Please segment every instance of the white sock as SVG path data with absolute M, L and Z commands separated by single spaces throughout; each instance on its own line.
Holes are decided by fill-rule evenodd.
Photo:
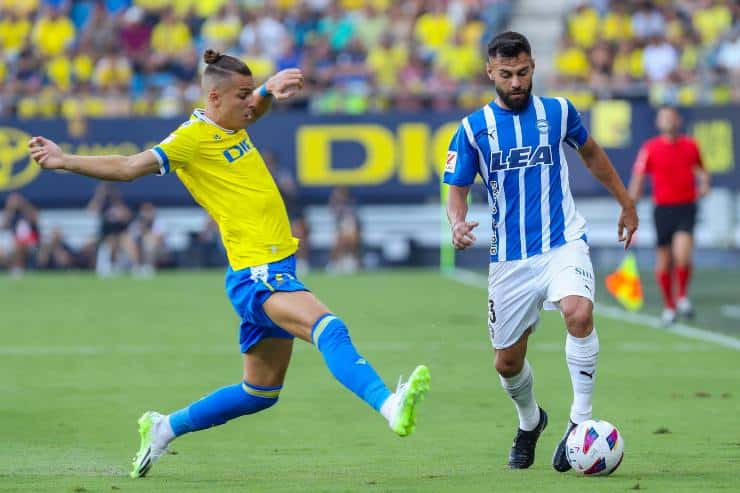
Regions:
M 169 415 L 164 415 L 162 419 L 156 422 L 153 427 L 154 431 L 155 440 L 157 444 L 164 447 L 176 438 L 174 432 L 170 423 Z
M 565 349 L 566 359 L 571 378 L 574 396 L 570 414 L 570 420 L 577 424 L 592 418 L 592 396 L 599 350 L 599 343 L 595 326 L 591 333 L 583 338 L 577 338 L 569 334 L 567 336 Z
M 507 392 L 514 402 L 519 418 L 519 428 L 525 431 L 530 431 L 535 429 L 539 422 L 540 417 L 539 408 L 534 396 L 533 387 L 533 376 L 529 362 L 525 360 L 524 365 L 520 373 L 512 377 L 508 378 L 500 376 L 500 380 L 503 388 Z
M 380 412 L 390 424 L 391 420 L 393 411 L 395 409 L 396 399 L 396 394 L 392 393 L 384 402 L 381 406 Z

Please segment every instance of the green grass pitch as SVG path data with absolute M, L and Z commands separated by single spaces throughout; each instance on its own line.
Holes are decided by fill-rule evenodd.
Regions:
M 432 390 L 422 405 L 415 435 L 402 439 L 393 434 L 382 419 L 332 379 L 315 349 L 299 341 L 279 404 L 264 413 L 235 420 L 222 427 L 184 437 L 173 444 L 174 454 L 164 457 L 143 480 L 128 479 L 130 460 L 138 446 L 136 419 L 146 408 L 169 412 L 221 386 L 241 381 L 241 360 L 236 339 L 237 318 L 225 297 L 221 272 L 163 274 L 152 280 L 117 279 L 102 281 L 83 275 L 32 275 L 18 281 L 0 278 L 0 491 L 146 491 L 425 492 L 452 491 L 623 492 L 633 490 L 684 492 L 736 491 L 740 465 L 740 362 L 738 351 L 596 315 L 602 348 L 594 406 L 596 416 L 616 423 L 625 438 L 625 460 L 613 477 L 591 478 L 553 472 L 549 460 L 566 422 L 571 392 L 563 351 L 565 332 L 559 315 L 548 312 L 529 345 L 537 398 L 550 415 L 550 425 L 541 438 L 534 467 L 525 471 L 508 471 L 505 466 L 516 425 L 514 410 L 495 373 L 487 334 L 485 290 L 456 283 L 429 271 L 398 271 L 342 277 L 308 276 L 305 282 L 348 323 L 356 345 L 391 386 L 418 363 L 426 363 L 432 371 Z

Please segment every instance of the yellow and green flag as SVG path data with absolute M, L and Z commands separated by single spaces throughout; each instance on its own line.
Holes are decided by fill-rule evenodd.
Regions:
M 633 253 L 628 253 L 617 270 L 606 278 L 606 288 L 624 307 L 631 311 L 639 310 L 643 304 L 643 294 L 636 259 Z

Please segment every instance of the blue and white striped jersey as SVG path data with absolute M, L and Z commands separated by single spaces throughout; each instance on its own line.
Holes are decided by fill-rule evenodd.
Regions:
M 585 219 L 576 211 L 569 184 L 568 167 L 563 148 L 563 142 L 577 149 L 587 141 L 588 134 L 571 102 L 564 98 L 548 98 L 532 95 L 526 108 L 518 112 L 506 110 L 492 102 L 463 119 L 450 145 L 445 165 L 444 182 L 450 185 L 469 186 L 473 184 L 476 174 L 480 174 L 487 189 L 492 219 L 491 262 L 523 259 L 546 252 L 569 241 L 584 237 L 586 230 Z

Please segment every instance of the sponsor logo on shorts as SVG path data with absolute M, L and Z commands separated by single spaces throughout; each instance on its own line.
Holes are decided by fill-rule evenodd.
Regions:
M 590 280 L 588 281 L 593 281 L 594 279 L 593 273 L 590 272 L 580 267 L 575 266 L 577 267 L 574 267 L 576 273 L 585 279 Z

